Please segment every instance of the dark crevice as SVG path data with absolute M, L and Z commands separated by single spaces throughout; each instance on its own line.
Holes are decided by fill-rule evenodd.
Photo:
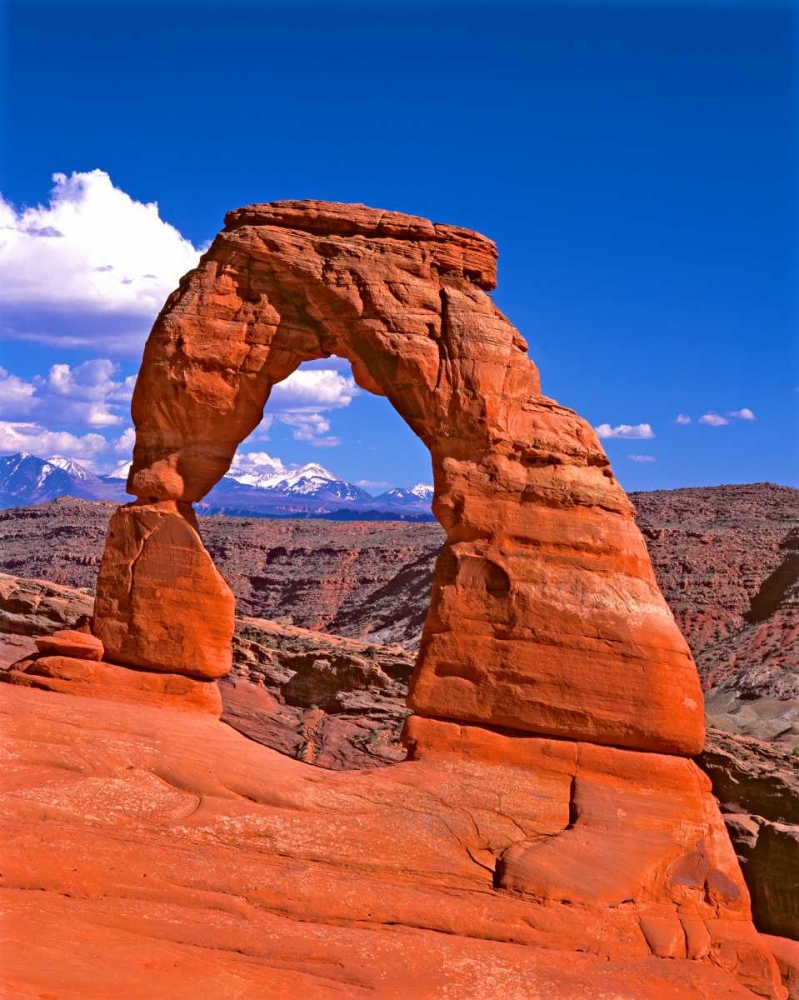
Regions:
M 570 783 L 569 794 L 569 820 L 566 829 L 572 829 L 577 823 L 579 816 L 579 811 L 576 802 L 576 775 L 572 775 Z
M 799 530 L 794 530 L 788 536 L 781 547 L 788 550 L 782 562 L 762 583 L 756 594 L 752 597 L 749 610 L 744 617 L 747 622 L 753 624 L 765 621 L 776 611 L 790 589 L 799 583 Z
M 444 370 L 450 375 L 450 360 L 448 347 L 449 341 L 449 318 L 448 311 L 449 307 L 447 290 L 442 287 L 439 292 L 440 300 L 440 332 L 436 339 L 439 355 L 439 361 L 437 377 L 435 387 L 436 391 L 440 386 Z

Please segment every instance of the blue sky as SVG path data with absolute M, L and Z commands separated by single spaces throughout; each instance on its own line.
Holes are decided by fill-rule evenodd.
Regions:
M 225 210 L 250 202 L 303 197 L 363 202 L 477 229 L 497 241 L 501 254 L 496 302 L 527 338 L 546 391 L 612 435 L 603 439 L 619 479 L 630 489 L 769 480 L 798 485 L 796 6 L 785 3 L 426 3 L 108 2 L 6 0 L 2 10 L 3 82 L 0 181 L 0 351 L 0 451 L 67 452 L 103 470 L 126 458 L 130 443 L 127 400 L 143 342 L 159 303 L 221 225 Z M 429 479 L 428 454 L 384 400 L 353 392 L 347 372 L 326 364 L 294 378 L 269 405 L 267 421 L 243 450 L 277 456 L 287 465 L 316 460 L 352 480 L 397 484 Z

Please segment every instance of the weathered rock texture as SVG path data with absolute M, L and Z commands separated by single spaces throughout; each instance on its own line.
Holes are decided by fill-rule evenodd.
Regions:
M 799 526 L 799 490 L 761 483 L 630 494 L 659 584 L 694 655 L 706 695 L 706 710 L 727 728 L 762 739 L 799 740 L 799 602 L 791 600 L 790 541 Z M 200 517 L 201 533 L 209 553 L 236 596 L 239 614 L 385 644 L 399 643 L 416 651 L 429 602 L 435 560 L 444 537 L 440 525 L 391 522 L 338 522 L 266 518 Z M 66 499 L 39 506 L 0 511 L 0 570 L 76 587 L 94 587 L 113 504 Z
M 209 716 L 0 685 L 0 726 L 7 756 L 0 777 L 0 814 L 3 826 L 0 931 L 0 992 L 4 997 L 157 998 L 237 997 L 246 1000 L 272 997 L 461 1000 L 748 1000 L 784 997 L 775 963 L 750 924 L 745 886 L 704 777 L 685 759 L 531 736 L 503 735 L 475 727 L 417 719 L 414 760 L 362 773 L 322 771 L 257 745 Z
M 660 592 L 631 509 L 589 424 L 540 393 L 539 378 L 522 338 L 485 293 L 495 285 L 495 245 L 476 234 L 408 216 L 356 206 L 309 202 L 255 205 L 228 214 L 225 229 L 166 304 L 148 340 L 132 406 L 137 437 L 128 489 L 140 499 L 122 515 L 131 522 L 126 531 L 112 531 L 98 582 L 96 628 L 112 659 L 163 669 L 142 634 L 142 622 L 169 642 L 171 670 L 208 677 L 224 672 L 213 647 L 213 670 L 175 634 L 171 608 L 185 592 L 177 586 L 174 600 L 160 568 L 174 540 L 166 529 L 148 535 L 140 556 L 137 541 L 155 512 L 200 500 L 228 469 L 238 444 L 258 425 L 271 388 L 305 361 L 336 355 L 349 359 L 359 385 L 387 398 L 431 451 L 436 492 L 434 511 L 448 534 L 438 564 L 410 702 L 416 713 L 637 748 L 690 755 L 702 746 L 703 718 L 699 684 L 691 655 Z M 230 638 L 234 612 L 221 604 Z M 185 612 L 186 632 L 196 619 Z
M 93 628 L 112 659 L 134 666 L 208 679 L 226 675 L 231 667 L 231 638 L 235 599 L 205 550 L 190 505 L 170 502 L 122 506 L 110 522 L 106 549 L 98 579 Z
M 222 700 L 218 685 L 212 681 L 202 681 L 187 676 L 129 668 L 101 661 L 61 655 L 40 655 L 23 659 L 13 664 L 0 677 L 4 682 L 19 686 L 115 701 L 136 703 L 193 712 L 207 713 L 219 717 L 222 713 Z
M 431 450 L 436 488 L 435 512 L 446 532 L 408 702 L 417 712 L 405 722 L 409 760 L 362 773 L 299 772 L 303 765 L 256 747 L 206 715 L 123 703 L 102 711 L 106 662 L 47 655 L 16 665 L 2 694 L 16 761 L 4 802 L 16 851 L 3 865 L 16 934 L 27 935 L 32 881 L 47 895 L 37 912 L 38 928 L 64 922 L 64 900 L 71 900 L 70 939 L 84 922 L 113 928 L 115 954 L 124 949 L 118 932 L 144 932 L 148 989 L 176 995 L 166 942 L 247 957 L 213 988 L 247 997 L 291 990 L 303 974 L 302 995 L 444 996 L 505 998 L 542 948 L 570 955 L 539 963 L 553 978 L 554 995 L 663 997 L 784 997 L 776 963 L 754 930 L 746 887 L 707 778 L 686 756 L 701 749 L 704 729 L 699 682 L 691 656 L 655 581 L 632 511 L 590 426 L 543 395 L 522 339 L 484 294 L 494 283 L 494 245 L 472 233 L 362 206 L 280 202 L 231 212 L 224 232 L 168 302 L 150 336 L 132 407 L 138 436 L 128 487 L 139 499 L 114 515 L 98 581 L 94 628 L 115 673 L 163 679 L 173 670 L 191 691 L 228 672 L 234 601 L 202 545 L 191 508 L 227 470 L 236 447 L 258 423 L 271 387 L 307 360 L 337 354 L 350 360 L 359 385 L 386 396 Z M 298 658 L 279 686 L 284 706 L 336 708 L 343 680 L 352 691 L 388 690 L 391 679 L 378 663 L 331 650 L 329 657 Z M 79 991 L 88 949 L 65 950 L 56 932 L 47 947 L 69 989 Z M 24 993 L 46 992 L 53 984 L 27 962 L 10 966 Z M 481 953 L 484 943 L 528 946 L 504 965 Z M 116 963 L 100 976 L 101 991 L 126 993 Z M 84 770 L 80 747 L 104 752 Z
M 68 656 L 99 661 L 103 659 L 104 648 L 101 641 L 88 631 L 82 631 L 70 629 L 56 631 L 46 635 L 38 637 L 34 642 L 38 652 L 48 655 Z

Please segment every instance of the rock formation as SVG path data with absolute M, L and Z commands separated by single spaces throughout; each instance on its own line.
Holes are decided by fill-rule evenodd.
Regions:
M 125 510 L 126 527 L 113 527 L 98 581 L 96 627 L 112 659 L 158 668 L 140 622 L 156 637 L 169 637 L 170 669 L 203 677 L 226 672 L 220 630 L 201 665 L 188 641 L 201 619 L 188 613 L 179 621 L 166 606 L 168 583 L 149 583 L 142 562 L 154 568 L 173 560 L 171 535 L 148 534 L 139 560 L 138 545 L 154 515 L 172 504 L 170 533 L 181 529 L 187 504 L 200 500 L 228 469 L 237 446 L 259 423 L 271 388 L 305 361 L 336 355 L 347 358 L 361 387 L 386 396 L 431 451 L 436 491 L 434 510 L 448 535 L 440 554 L 410 704 L 417 713 L 648 750 L 691 754 L 702 746 L 703 722 L 700 690 L 692 658 L 656 583 L 633 513 L 589 424 L 541 394 L 537 370 L 527 357 L 526 344 L 485 293 L 495 286 L 495 246 L 474 233 L 400 214 L 347 205 L 284 202 L 229 212 L 225 229 L 167 302 L 148 340 L 132 406 L 137 435 L 128 488 L 139 500 Z M 207 598 L 227 620 L 227 639 L 233 634 L 233 609 L 221 579 Z M 186 588 L 176 581 L 179 602 Z M 125 569 L 135 564 L 137 579 Z
M 322 997 L 332 982 L 351 995 L 505 997 L 631 995 L 639 998 L 784 997 L 776 963 L 751 924 L 749 896 L 707 778 L 687 757 L 702 749 L 704 724 L 699 681 L 691 655 L 660 592 L 631 509 L 590 426 L 543 395 L 523 340 L 485 294 L 494 286 L 495 248 L 478 234 L 365 207 L 302 202 L 254 206 L 228 214 L 225 229 L 166 304 L 149 338 L 133 401 L 137 438 L 128 488 L 138 499 L 113 517 L 98 582 L 93 631 L 104 646 L 102 661 L 45 654 L 10 671 L 6 722 L 23 739 L 10 781 L 17 844 L 35 846 L 42 871 L 32 877 L 67 900 L 115 899 L 110 926 L 104 903 L 75 906 L 82 921 L 112 928 L 111 948 L 121 949 L 120 929 L 146 935 L 146 966 L 170 978 L 167 942 L 248 956 L 251 967 L 222 965 L 213 992 L 257 996 L 298 989 L 285 970 L 304 974 L 303 994 Z M 183 681 L 188 702 L 229 671 L 234 619 L 233 597 L 203 548 L 191 508 L 227 470 L 237 446 L 258 424 L 271 387 L 308 359 L 347 357 L 362 388 L 385 395 L 432 452 L 436 513 L 446 533 L 409 698 L 405 763 L 361 774 L 312 774 L 220 725 L 204 701 L 199 712 L 153 711 L 139 693 L 183 694 L 168 677 Z M 329 670 L 296 671 L 285 700 L 328 696 Z M 32 878 L 28 859 L 3 866 L 8 885 L 21 896 L 15 934 L 27 935 L 24 899 Z M 62 957 L 62 937 L 47 942 L 71 988 L 85 978 L 81 953 Z M 115 681 L 139 702 L 91 712 Z M 69 711 L 60 701 L 35 714 L 39 686 L 71 692 Z M 49 927 L 65 916 L 52 891 L 36 916 Z M 88 836 L 109 861 L 100 878 L 85 863 Z M 69 731 L 82 747 L 63 774 L 61 748 Z M 84 756 L 110 727 L 115 731 L 97 762 Z M 52 986 L 40 972 L 20 979 L 29 993 Z M 353 664 L 358 683 L 375 682 L 379 667 Z M 529 946 L 526 953 L 495 951 L 499 943 Z
M 178 673 L 210 680 L 227 674 L 231 666 L 231 641 L 235 599 L 204 548 L 190 504 L 168 502 L 121 507 L 111 520 L 105 553 L 98 578 L 93 627 L 114 661 L 151 670 Z
M 792 538 L 799 529 L 799 490 L 762 483 L 630 494 L 659 585 L 695 657 L 705 695 L 705 711 L 725 728 L 761 739 L 799 742 L 799 609 L 787 586 L 767 617 L 763 619 L 763 600 L 789 567 Z M 434 563 L 444 537 L 439 524 L 224 517 L 199 517 L 204 545 L 235 595 L 239 615 L 271 619 L 309 629 L 417 650 L 429 602 Z M 0 511 L 0 570 L 22 576 L 37 577 L 73 587 L 94 587 L 113 504 L 66 499 L 39 506 Z

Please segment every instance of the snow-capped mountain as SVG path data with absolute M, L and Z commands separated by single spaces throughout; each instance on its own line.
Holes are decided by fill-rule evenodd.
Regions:
M 45 460 L 47 466 L 54 466 L 64 471 L 74 478 L 85 482 L 89 482 L 98 478 L 98 477 L 71 459 L 64 456 L 54 455 Z
M 390 489 L 376 499 L 389 503 L 430 509 L 434 493 L 433 484 L 418 483 L 408 488 L 397 487 Z
M 122 463 L 104 477 L 107 480 L 117 480 L 126 481 L 132 464 L 131 460 Z
M 290 498 L 305 498 L 346 501 L 371 501 L 370 494 L 353 484 L 341 479 L 317 463 L 309 463 L 296 470 L 268 472 L 263 473 L 247 472 L 232 468 L 225 478 Z
M 123 491 L 102 479 L 72 460 L 61 456 L 42 459 L 27 453 L 18 453 L 13 455 L 0 457 L 0 508 L 43 503 L 65 495 L 89 500 L 106 499 L 123 499 Z
M 271 467 L 266 462 L 256 472 L 233 468 L 197 506 L 198 513 L 277 517 L 310 517 L 429 520 L 433 487 L 423 484 L 390 490 L 376 498 L 356 485 L 337 476 L 317 463 L 309 463 L 299 468 L 287 470 L 277 458 Z M 32 505 L 67 496 L 88 500 L 128 501 L 125 486 L 131 462 L 124 462 L 107 475 L 99 477 L 71 459 L 61 456 L 44 459 L 25 453 L 0 457 L 0 508 Z

